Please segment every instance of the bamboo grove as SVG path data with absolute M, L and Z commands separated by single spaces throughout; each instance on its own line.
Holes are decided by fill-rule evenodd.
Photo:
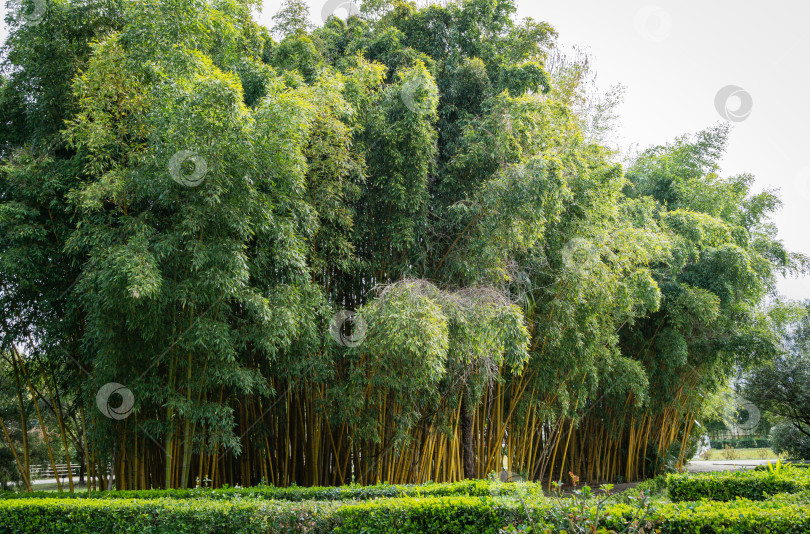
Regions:
M 43 18 L 32 21 L 27 5 L 10 4 L 0 90 L 0 315 L 2 331 L 0 398 L 5 457 L 27 484 L 32 463 L 77 464 L 92 488 L 107 488 L 112 473 L 118 489 L 270 484 L 326 485 L 446 481 L 485 477 L 495 471 L 550 482 L 573 472 L 593 481 L 635 480 L 682 463 L 704 395 L 725 382 L 728 368 L 750 365 L 774 352 L 776 343 L 763 302 L 773 292 L 776 275 L 801 272 L 807 261 L 784 250 L 768 217 L 780 204 L 772 192 L 751 192 L 752 176 L 720 176 L 719 166 L 729 130 L 722 124 L 622 160 L 609 144 L 617 92 L 597 94 L 587 58 L 560 52 L 552 25 L 516 18 L 512 0 L 473 0 L 419 8 L 403 1 L 366 0 L 348 21 L 332 15 L 313 29 L 304 3 L 287 0 L 272 32 L 251 21 L 252 4 L 240 0 L 51 0 Z M 334 324 L 341 309 L 358 312 L 350 322 Z

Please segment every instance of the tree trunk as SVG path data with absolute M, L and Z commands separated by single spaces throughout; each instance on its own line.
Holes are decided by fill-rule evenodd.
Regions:
M 461 423 L 461 433 L 464 479 L 474 479 L 476 474 L 475 471 L 475 458 L 473 442 L 473 418 L 468 408 L 466 397 L 462 397 L 462 401 L 460 413 Z

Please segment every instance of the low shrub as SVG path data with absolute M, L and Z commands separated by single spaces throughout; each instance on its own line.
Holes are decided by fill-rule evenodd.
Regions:
M 214 533 L 245 534 L 259 532 L 278 534 L 302 531 L 327 533 L 335 529 L 335 503 L 276 503 L 256 500 L 228 501 L 162 499 L 152 500 L 120 499 L 93 499 L 73 500 L 44 499 L 11 499 L 0 502 L 0 534 L 49 534 L 124 533 L 181 534 Z
M 723 447 L 722 454 L 723 458 L 727 460 L 734 460 L 739 458 L 739 453 L 735 447 L 730 445 L 726 445 Z
M 641 496 L 652 497 L 663 495 L 667 492 L 667 475 L 659 475 L 654 478 L 646 480 L 640 483 L 633 488 L 617 494 L 617 502 L 628 504 L 636 500 Z
M 779 493 L 794 493 L 810 488 L 810 471 L 790 468 L 779 474 L 773 474 L 767 471 L 744 471 L 697 474 L 672 474 L 667 477 L 667 486 L 669 498 L 674 502 L 687 501 L 697 501 L 703 499 L 719 501 L 730 501 L 740 498 L 744 498 L 755 501 L 761 501 L 772 495 Z
M 73 493 L 65 492 L 0 492 L 0 498 L 108 499 L 157 499 L 162 498 L 227 500 L 247 498 L 296 502 L 305 501 L 360 501 L 383 498 L 434 496 L 488 496 L 492 494 L 492 483 L 484 480 L 476 480 L 453 483 L 431 483 L 420 485 L 388 485 L 362 486 L 358 485 L 337 487 L 294 487 L 280 488 L 272 486 L 261 486 L 246 488 L 167 490 L 96 491 L 92 492 L 82 491 Z M 500 493 L 516 492 L 518 487 L 522 493 L 530 495 L 542 495 L 541 484 L 529 483 L 510 484 L 501 484 Z
M 669 503 L 655 507 L 645 527 L 645 532 L 659 532 L 663 534 L 712 534 L 716 533 L 743 534 L 777 533 L 782 534 L 805 534 L 810 531 L 810 507 L 798 502 L 769 500 L 762 502 L 740 499 L 732 502 L 717 502 L 707 501 L 684 503 Z M 609 510 L 610 514 L 601 526 L 620 532 L 626 527 L 628 517 L 632 517 L 634 510 L 626 505 L 616 505 Z
M 498 534 L 502 532 L 537 532 L 547 534 L 556 534 L 565 528 L 569 534 L 581 531 L 571 527 L 571 515 L 555 513 L 569 501 L 572 514 L 577 512 L 576 500 L 564 497 L 556 501 L 538 497 L 521 498 L 511 495 L 507 497 L 420 497 L 370 500 L 363 502 L 273 502 L 261 499 L 218 501 L 207 499 L 8 499 L 0 502 L 0 534 L 148 533 L 152 534 L 221 533 L 238 534 L 260 532 L 271 534 L 302 532 L 310 534 Z M 808 492 L 789 495 L 778 495 L 766 501 L 737 500 L 729 503 L 707 501 L 683 503 L 652 504 L 640 521 L 639 507 L 625 504 L 607 505 L 599 516 L 599 530 L 584 530 L 580 532 L 607 532 L 679 534 L 712 533 L 755 534 L 766 533 L 796 534 L 810 532 L 810 510 Z
M 545 499 L 537 500 L 525 505 L 517 498 L 503 499 L 468 497 L 427 497 L 383 500 L 348 505 L 338 510 L 341 525 L 335 530 L 335 534 L 421 534 L 425 533 L 436 534 L 474 533 L 495 534 L 507 529 L 523 528 L 531 524 L 541 532 L 547 528 L 544 517 L 549 507 Z
M 740 439 L 718 440 L 714 440 L 710 442 L 711 448 L 721 450 L 727 447 L 732 447 L 736 449 L 746 449 L 771 448 L 771 440 L 764 438 L 738 438 Z
M 380 534 L 384 533 L 411 534 L 433 533 L 440 534 L 475 533 L 497 534 L 503 529 L 533 523 L 542 532 L 547 525 L 541 520 L 547 509 L 547 502 L 541 498 L 525 508 L 518 498 L 477 497 L 464 496 L 460 497 L 419 497 L 371 500 L 363 502 L 270 502 L 260 499 L 217 501 L 205 499 L 76 499 L 10 499 L 0 502 L 0 534 L 19 534 L 137 533 L 146 532 L 153 534 L 217 533 L 242 534 L 261 532 L 269 534 L 300 532 L 312 534 Z

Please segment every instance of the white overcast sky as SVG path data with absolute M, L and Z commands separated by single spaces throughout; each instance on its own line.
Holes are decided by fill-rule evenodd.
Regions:
M 790 250 L 810 254 L 810 102 L 807 95 L 810 84 L 810 0 L 745 1 L 733 0 L 660 0 L 653 2 L 626 0 L 519 0 L 517 16 L 550 22 L 557 30 L 562 46 L 580 45 L 593 57 L 602 89 L 618 83 L 626 87 L 625 101 L 620 110 L 619 134 L 625 147 L 635 143 L 641 148 L 664 143 L 679 135 L 698 131 L 723 120 L 715 107 L 715 98 L 720 89 L 730 85 L 741 87 L 752 99 L 751 113 L 745 120 L 735 123 L 728 152 L 723 161 L 723 174 L 751 173 L 756 176 L 756 189 L 779 189 L 784 206 L 774 217 L 782 238 Z M 810 278 L 781 281 L 780 290 L 786 297 L 810 300 Z M 258 22 L 270 27 L 282 0 L 265 0 L 262 12 L 256 15 Z M 319 23 L 325 1 L 309 0 L 313 22 Z M 733 112 L 741 101 L 733 97 L 728 104 Z

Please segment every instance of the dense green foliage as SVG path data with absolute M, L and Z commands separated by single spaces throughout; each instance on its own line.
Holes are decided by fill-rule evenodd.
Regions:
M 79 500 L 37 499 L 0 502 L 0 532 L 12 534 L 23 533 L 54 534 L 119 533 L 190 534 L 224 532 L 235 534 L 246 534 L 260 532 L 280 534 L 298 531 L 331 533 L 334 523 L 333 514 L 336 507 L 329 503 L 315 503 L 299 504 L 244 501 L 175 500 L 171 499 L 151 500 Z
M 504 526 L 511 524 L 528 524 L 527 512 L 522 503 L 515 501 L 497 503 L 491 500 L 471 497 L 445 498 L 395 499 L 381 502 L 377 501 L 347 506 L 339 511 L 340 526 L 334 530 L 336 534 L 351 534 L 362 532 L 373 534 L 391 534 L 395 533 L 416 534 L 428 532 L 440 534 L 453 534 L 461 532 L 475 532 L 489 534 L 498 534 Z M 542 515 L 542 505 L 539 510 L 534 507 L 528 511 L 532 516 Z M 538 527 L 545 527 L 544 522 L 540 519 Z
M 382 499 L 360 503 L 271 502 L 248 499 L 222 502 L 206 500 L 141 500 L 127 499 L 105 500 L 24 499 L 0 501 L 0 532 L 17 533 L 151 532 L 155 533 L 264 532 L 271 534 L 293 532 L 358 534 L 423 533 L 470 534 L 529 531 L 532 527 L 543 533 L 555 533 L 569 525 L 570 517 L 557 515 L 547 499 L 516 499 L 497 497 L 427 497 L 403 499 Z M 806 494 L 778 495 L 767 501 L 739 500 L 727 503 L 709 501 L 655 505 L 632 532 L 659 532 L 663 534 L 710 533 L 758 534 L 769 532 L 784 534 L 803 533 L 810 527 L 810 508 Z M 599 526 L 619 532 L 624 531 L 640 515 L 632 505 L 612 504 L 606 508 L 599 522 Z
M 411 485 L 393 485 L 322 487 L 289 487 L 285 488 L 267 487 L 206 489 L 144 490 L 63 493 L 45 492 L 0 492 L 0 499 L 23 498 L 110 499 L 156 499 L 161 498 L 184 499 L 236 500 L 245 498 L 286 501 L 349 501 L 372 500 L 380 498 L 410 497 L 474 496 L 478 497 L 491 496 L 496 488 L 499 495 L 542 495 L 542 489 L 539 484 L 529 483 L 513 483 L 493 486 L 490 482 L 480 480 L 451 483 Z
M 670 504 L 658 507 L 653 517 L 653 526 L 663 534 L 702 534 L 707 533 L 750 534 L 767 532 L 783 534 L 797 534 L 805 532 L 810 528 L 810 509 L 806 495 L 799 499 L 781 498 L 770 501 L 758 502 L 741 499 L 730 503 L 708 502 Z M 606 521 L 606 527 L 620 530 L 623 522 L 617 519 Z M 616 517 L 630 512 L 618 506 L 611 511 Z
M 571 470 L 593 480 L 633 480 L 681 464 L 704 394 L 725 382 L 733 366 L 747 367 L 778 354 L 780 342 L 761 303 L 774 292 L 777 274 L 802 271 L 804 260 L 785 251 L 768 216 L 780 205 L 773 193 L 752 191 L 752 177 L 719 175 L 729 129 L 723 125 L 644 151 L 625 167 L 598 141 L 606 126 L 592 111 L 586 63 L 555 56 L 555 31 L 548 23 L 516 19 L 514 1 L 476 0 L 422 8 L 400 0 L 363 2 L 361 15 L 310 29 L 302 1 L 285 1 L 274 35 L 251 20 L 252 3 L 240 0 L 53 0 L 37 25 L 11 8 L 0 83 L 0 264 L 1 390 L 17 392 L 0 400 L 0 411 L 22 475 L 30 470 L 28 429 L 42 427 L 50 464 L 76 462 L 104 486 L 110 464 L 119 489 L 267 484 L 330 485 L 482 478 L 503 468 L 531 479 L 558 479 Z M 330 336 L 330 318 L 341 309 L 357 311 L 368 330 L 348 345 Z M 108 383 L 123 384 L 134 396 L 133 412 L 109 417 L 125 396 L 96 404 L 97 393 Z
M 711 447 L 714 449 L 722 449 L 726 447 L 743 448 L 771 448 L 771 441 L 768 439 L 744 438 L 738 438 L 740 439 L 735 439 L 711 441 Z
M 771 435 L 772 449 L 778 454 L 783 454 L 791 458 L 805 460 L 810 458 L 810 437 L 807 436 L 808 427 L 801 427 L 805 432 L 800 431 L 793 423 L 787 422 L 776 425 L 771 431 Z
M 740 471 L 693 475 L 683 474 L 672 474 L 667 477 L 668 496 L 674 501 L 694 501 L 705 499 L 720 501 L 731 501 L 741 498 L 752 500 L 765 500 L 768 496 L 780 493 L 796 493 L 810 490 L 810 470 L 793 468 L 789 468 L 781 473 L 775 474 L 765 470 L 759 471 Z
M 801 306 L 782 306 L 776 330 L 781 336 L 784 350 L 776 357 L 753 369 L 745 378 L 742 389 L 746 397 L 762 410 L 766 410 L 778 418 L 779 422 L 770 431 L 775 453 L 784 453 L 793 458 L 810 458 L 810 302 L 806 302 Z

